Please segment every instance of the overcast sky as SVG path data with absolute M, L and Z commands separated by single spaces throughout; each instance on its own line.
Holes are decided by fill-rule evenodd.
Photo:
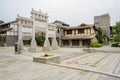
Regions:
M 0 20 L 7 22 L 14 20 L 16 20 L 15 19 L 17 15 L 18 14 L 25 17 L 30 17 L 30 12 L 32 7 L 33 8 L 36 10 L 40 10 L 40 8 L 42 12 L 48 13 L 49 19 L 48 17 L 49 22 L 52 22 L 56 20 L 60 20 L 73 26 L 74 25 L 78 25 L 82 23 L 92 24 L 94 23 L 93 18 L 95 16 L 101 15 L 102 14 L 109 13 L 111 18 L 111 25 L 115 24 L 116 21 L 120 21 L 120 0 L 0 0 Z

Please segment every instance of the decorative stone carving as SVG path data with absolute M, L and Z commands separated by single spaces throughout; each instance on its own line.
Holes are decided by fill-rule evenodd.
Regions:
M 47 19 L 48 17 L 47 14 L 43 13 L 41 11 L 36 11 L 36 10 L 32 9 L 32 11 L 31 11 L 31 18 L 34 19 L 33 23 L 38 23 L 34 25 L 36 27 L 40 26 L 39 28 L 41 30 L 42 33 L 44 31 L 46 32 L 46 38 L 45 39 L 43 50 L 48 51 L 50 50 L 50 44 L 48 39 L 48 25 L 47 25 L 47 21 L 49 21 Z M 41 26 L 43 26 L 41 27 Z M 44 29 L 43 29 L 44 28 Z
M 37 11 L 33 9 L 32 8 L 32 12 L 31 13 L 33 18 L 34 16 L 35 20 L 46 22 L 47 22 L 47 17 L 48 19 L 47 13 L 42 13 L 41 11 Z
M 17 17 L 18 29 L 19 30 L 18 33 L 18 53 L 21 54 L 24 48 L 23 47 L 22 32 L 21 20 L 19 19 L 19 15 L 17 15 Z
M 48 27 L 47 25 L 46 32 L 45 40 L 44 44 L 43 51 L 50 51 L 51 50 L 50 43 L 48 39 Z
M 27 27 L 32 28 L 33 24 L 33 23 L 32 19 L 24 17 L 18 15 L 17 20 L 18 22 L 19 20 L 20 25 L 23 27 Z
M 49 38 L 45 39 L 43 50 L 44 51 L 50 51 L 51 50 L 50 43 L 48 39 Z
M 37 42 L 36 44 L 35 35 L 35 26 L 33 26 L 33 36 L 31 41 L 30 50 L 29 48 L 30 52 L 36 52 Z
M 52 48 L 53 50 L 57 50 L 58 48 L 58 44 L 55 36 L 52 40 Z
M 29 51 L 32 52 L 36 52 L 36 46 L 37 48 L 36 40 L 33 38 L 32 38 L 30 47 Z
M 35 35 L 35 25 L 34 24 L 35 20 L 35 16 L 33 16 L 32 15 L 33 25 L 32 33 L 33 31 L 32 35 L 33 34 L 31 43 L 30 47 L 29 51 L 30 49 L 30 52 L 36 52 L 37 42 L 36 44 Z M 34 13 L 32 14 L 34 15 Z
M 18 53 L 21 54 L 22 54 L 24 49 L 23 45 L 23 41 L 24 40 L 20 39 L 18 41 Z
M 56 38 L 56 33 L 57 29 L 55 24 L 48 24 L 48 31 L 53 32 L 51 33 L 52 41 L 52 48 L 53 50 L 57 50 L 58 48 L 58 44 Z M 49 34 L 50 34 L 50 33 L 49 32 Z

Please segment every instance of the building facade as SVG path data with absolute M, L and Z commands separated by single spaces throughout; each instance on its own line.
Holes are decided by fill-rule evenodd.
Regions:
M 4 23 L 4 21 L 0 20 L 0 24 Z
M 93 25 L 82 24 L 78 26 L 71 27 L 64 29 L 64 34 L 63 32 L 64 35 L 61 39 L 61 43 L 62 41 L 61 46 L 65 47 L 69 47 L 67 46 L 72 47 L 84 47 L 88 46 L 93 42 L 97 42 L 97 40 L 95 36 L 96 36 L 96 32 L 94 30 Z
M 57 30 L 56 31 L 56 38 L 59 46 L 62 46 L 62 39 L 61 41 L 62 37 L 64 37 L 64 33 L 65 29 L 69 28 L 70 26 L 70 25 L 58 20 L 57 20 L 53 22 L 56 26 Z
M 10 21 L 12 22 L 4 23 L 0 24 L 0 29 L 2 32 L 0 34 L 0 45 L 3 46 L 9 46 L 14 45 L 14 41 L 15 43 L 18 39 L 18 28 L 16 22 L 17 21 Z

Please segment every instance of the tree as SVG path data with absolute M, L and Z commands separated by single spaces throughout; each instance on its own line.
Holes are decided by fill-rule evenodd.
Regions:
M 0 34 L 4 32 L 2 31 L 4 30 L 0 29 Z
M 113 31 L 114 35 L 117 35 L 118 39 L 117 41 L 120 42 L 120 21 L 119 21 L 117 22 L 116 23 L 114 27 L 113 25 Z
M 102 30 L 101 28 L 98 28 L 98 32 L 97 36 L 99 43 L 103 43 L 103 39 L 102 41 L 103 37 Z
M 99 43 L 103 44 L 104 43 L 105 45 L 108 41 L 109 43 L 109 37 L 107 35 L 103 34 L 102 29 L 100 27 L 96 30 L 98 31 L 97 36 L 97 40 L 98 38 Z M 107 42 L 106 42 L 106 41 L 107 41 Z
M 38 35 L 40 34 L 36 34 L 35 37 L 36 41 L 38 46 L 43 46 L 44 45 L 45 37 L 43 36 Z

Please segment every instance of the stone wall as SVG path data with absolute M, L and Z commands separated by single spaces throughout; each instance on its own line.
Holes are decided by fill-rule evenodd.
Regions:
M 104 15 L 96 16 L 94 18 L 94 23 L 97 28 L 99 27 L 103 30 L 103 34 L 106 34 L 110 39 L 110 18 L 109 14 L 102 14 Z
M 6 46 L 14 46 L 16 44 L 14 43 L 18 41 L 18 36 L 6 36 Z

